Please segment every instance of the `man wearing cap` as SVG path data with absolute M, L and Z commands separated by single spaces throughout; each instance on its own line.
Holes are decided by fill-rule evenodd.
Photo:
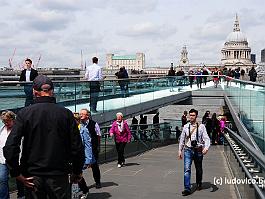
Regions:
M 3 149 L 7 164 L 10 170 L 11 176 L 15 177 L 25 185 L 26 189 L 26 198 L 43 198 L 66 199 L 70 198 L 70 189 L 68 177 L 69 172 L 71 172 L 74 180 L 76 181 L 81 177 L 82 169 L 84 162 L 84 150 L 78 128 L 72 113 L 70 110 L 56 104 L 55 98 L 53 96 L 53 83 L 48 77 L 40 75 L 33 80 L 33 93 L 36 98 L 34 104 L 24 108 L 18 112 L 16 121 Z M 22 155 L 19 163 L 20 143 L 23 136 L 23 140 Z M 68 166 L 72 162 L 72 169 Z

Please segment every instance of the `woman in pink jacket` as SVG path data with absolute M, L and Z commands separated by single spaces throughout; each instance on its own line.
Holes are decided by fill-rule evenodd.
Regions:
M 131 139 L 131 133 L 128 124 L 126 120 L 123 120 L 123 114 L 119 112 L 119 113 L 116 114 L 116 121 L 114 121 L 111 128 L 109 132 L 111 137 L 112 136 L 114 135 L 115 138 L 116 148 L 118 155 L 118 168 L 121 168 L 125 163 L 124 153 L 124 149 L 127 143 L 129 143 Z

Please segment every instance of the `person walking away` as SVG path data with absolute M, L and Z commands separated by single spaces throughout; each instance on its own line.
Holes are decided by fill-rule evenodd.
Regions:
M 122 79 L 118 81 L 121 91 L 122 97 L 125 97 L 126 89 L 127 89 L 126 80 L 122 80 L 129 77 L 127 76 L 126 78 L 126 74 L 128 75 L 126 71 L 125 73 L 125 68 L 121 67 L 119 71 L 120 72 L 115 73 L 115 75 L 116 75 L 118 79 Z
M 100 169 L 98 163 L 98 159 L 100 143 L 101 134 L 99 125 L 98 124 L 98 123 L 93 120 L 92 120 L 90 111 L 84 108 L 80 110 L 80 119 L 82 124 L 84 124 L 90 134 L 91 138 L 92 148 L 92 154 L 95 160 L 95 162 L 91 164 L 91 168 L 93 173 L 93 177 L 95 182 L 95 185 L 96 189 L 100 189 L 102 187 L 101 184 L 101 176 Z
M 201 85 L 202 87 L 202 72 L 199 68 L 196 73 L 196 79 L 197 87 L 198 89 L 202 89 Z
M 220 132 L 220 123 L 218 119 L 217 118 L 216 113 L 213 113 L 212 116 L 211 121 L 212 119 L 212 145 L 214 145 L 218 143 L 217 140 L 218 136 Z
M 254 65 L 249 72 L 248 76 L 250 77 L 250 81 L 255 82 L 256 82 L 257 74 L 256 69 L 255 71 Z
M 21 82 L 28 82 L 27 84 L 23 84 L 24 86 L 24 90 L 26 97 L 25 103 L 25 107 L 30 105 L 33 104 L 33 98 L 32 83 L 29 82 L 33 81 L 38 75 L 38 74 L 37 70 L 33 69 L 32 66 L 32 60 L 28 58 L 25 61 L 25 66 L 26 68 L 21 72 L 19 80 Z
M 171 65 L 169 72 L 168 70 L 168 78 L 170 86 L 170 92 L 173 92 L 175 90 L 173 89 L 175 78 L 175 74 L 176 76 L 175 71 Z
M 3 152 L 12 177 L 15 177 L 22 182 L 26 186 L 25 194 L 26 198 L 37 198 L 70 199 L 70 194 L 69 173 L 72 173 L 72 179 L 75 183 L 80 179 L 84 162 L 84 150 L 78 128 L 72 112 L 68 109 L 57 104 L 53 94 L 54 87 L 52 81 L 47 77 L 43 75 L 38 75 L 33 82 L 33 93 L 35 97 L 35 103 L 20 110 L 17 115 L 15 123 L 7 139 Z M 19 165 L 20 144 L 23 137 L 22 154 Z M 70 169 L 70 164 L 72 165 Z
M 212 127 L 212 121 L 210 117 L 210 111 L 206 111 L 205 114 L 202 119 L 202 123 L 205 125 L 207 132 L 208 135 L 211 139 L 212 135 L 211 137 Z
M 16 115 L 11 111 L 3 111 L 1 114 L 1 119 L 4 125 L 0 128 L 0 198 L 3 199 L 8 199 L 10 198 L 9 193 L 9 184 L 8 186 L 9 172 L 8 167 L 7 167 L 5 158 L 3 154 L 3 148 L 7 139 L 8 135 L 9 135 L 14 124 L 15 119 Z
M 183 128 L 186 123 L 187 125 L 187 113 L 188 115 L 187 111 L 184 111 L 182 116 L 181 118 L 182 124 L 182 126 Z
M 216 89 L 219 83 L 219 73 L 217 68 L 216 66 L 213 72 L 213 76 L 214 86 Z
M 114 121 L 109 132 L 110 136 L 114 136 L 116 148 L 118 155 L 118 160 L 117 167 L 120 168 L 125 165 L 124 149 L 125 149 L 126 144 L 130 142 L 131 140 L 131 133 L 128 124 L 126 120 L 123 120 L 123 114 L 120 112 L 116 114 L 116 121 Z
M 207 75 L 209 75 L 208 71 L 207 70 L 205 66 L 203 69 L 203 73 L 202 71 L 204 85 L 206 86 L 207 82 Z
M 153 130 L 151 135 L 149 136 L 152 138 L 153 134 L 158 140 L 160 131 L 160 127 L 159 122 L 160 124 L 159 117 L 159 112 L 158 112 L 154 115 L 153 119 L 153 123 L 154 131 Z
M 194 79 L 194 75 L 193 77 L 194 73 L 193 70 L 190 70 L 188 74 L 189 76 L 189 81 L 191 90 L 192 88 L 193 83 Z
M 177 86 L 178 85 L 179 86 L 178 90 L 182 89 L 182 87 L 184 84 L 184 78 L 185 74 L 183 70 L 183 68 L 181 68 L 176 74 L 178 82 Z
M 234 76 L 234 74 L 232 70 L 230 69 L 232 68 L 230 68 L 227 73 L 226 82 L 227 80 L 227 86 L 228 88 L 230 84 L 231 86 L 231 81 Z
M 226 122 L 224 117 L 222 117 L 220 121 L 220 133 L 219 137 L 218 144 L 224 144 L 224 131 Z
M 190 122 L 185 125 L 181 134 L 179 143 L 179 147 L 178 158 L 181 159 L 183 158 L 182 152 L 184 148 L 184 190 L 182 193 L 183 197 L 191 194 L 191 185 L 190 181 L 191 177 L 191 167 L 192 161 L 194 161 L 196 172 L 196 178 L 197 190 L 202 190 L 202 177 L 203 171 L 202 166 L 203 156 L 208 152 L 210 145 L 210 140 L 207 133 L 204 125 L 197 122 L 198 111 L 192 108 L 189 112 Z
M 134 139 L 135 140 L 139 140 L 139 137 L 137 136 L 138 134 L 137 135 L 138 131 L 138 121 L 136 117 L 134 116 L 132 120 L 131 127 L 131 132 Z
M 90 109 L 93 113 L 97 113 L 97 106 L 98 98 L 100 90 L 100 81 L 104 80 L 103 79 L 102 72 L 102 67 L 98 65 L 98 59 L 97 57 L 93 57 L 92 59 L 92 63 L 94 63 L 86 68 L 85 78 L 89 81 L 90 89 Z

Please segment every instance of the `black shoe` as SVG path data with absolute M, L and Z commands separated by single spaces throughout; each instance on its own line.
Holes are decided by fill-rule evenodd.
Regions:
M 202 184 L 200 183 L 198 184 L 197 185 L 196 190 L 200 191 L 201 189 L 202 191 Z
M 95 187 L 97 188 L 95 189 L 99 189 L 102 188 L 101 183 L 96 183 Z
M 187 190 L 185 190 L 182 192 L 182 196 L 187 196 L 191 194 L 191 191 Z

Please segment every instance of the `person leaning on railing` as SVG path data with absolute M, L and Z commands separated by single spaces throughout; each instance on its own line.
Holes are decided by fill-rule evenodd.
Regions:
M 131 133 L 128 124 L 126 120 L 123 120 L 123 114 L 120 112 L 116 114 L 116 121 L 114 121 L 109 132 L 110 136 L 113 136 L 114 134 L 115 140 L 116 148 L 118 155 L 118 162 L 117 167 L 120 168 L 125 165 L 124 151 L 126 144 L 130 142 L 131 140 Z

